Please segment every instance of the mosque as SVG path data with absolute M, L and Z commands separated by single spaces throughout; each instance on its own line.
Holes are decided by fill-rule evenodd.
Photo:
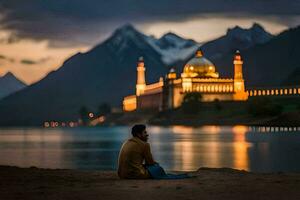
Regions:
M 130 111 L 148 109 L 155 109 L 160 110 L 173 109 L 181 106 L 184 97 L 187 93 L 198 92 L 202 95 L 202 101 L 208 102 L 217 100 L 222 101 L 246 101 L 248 98 L 248 94 L 245 88 L 242 69 L 243 61 L 239 51 L 236 52 L 233 59 L 234 71 L 234 78 L 220 78 L 215 66 L 212 62 L 205 58 L 202 51 L 198 50 L 193 58 L 186 63 L 180 77 L 178 77 L 173 67 L 166 76 L 165 79 L 161 77 L 157 83 L 149 84 L 147 86 L 145 79 L 145 72 L 146 70 L 143 58 L 139 58 L 137 69 L 136 95 L 126 96 L 123 101 L 123 111 Z

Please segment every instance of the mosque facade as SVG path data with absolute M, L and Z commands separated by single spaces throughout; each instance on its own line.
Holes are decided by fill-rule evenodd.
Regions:
M 153 109 L 162 110 L 173 109 L 181 106 L 185 95 L 192 92 L 196 92 L 201 94 L 201 101 L 208 102 L 217 100 L 222 101 L 246 101 L 248 98 L 248 94 L 245 87 L 243 76 L 243 59 L 238 51 L 234 54 L 233 62 L 234 78 L 221 78 L 218 73 L 214 64 L 206 58 L 204 56 L 202 51 L 198 50 L 193 58 L 186 63 L 179 78 L 173 67 L 168 73 L 165 78 L 161 77 L 158 82 L 151 84 L 146 84 L 145 74 L 146 70 L 144 61 L 141 57 L 138 62 L 137 71 L 136 94 L 134 95 L 126 96 L 123 101 L 123 111 L 130 111 L 148 109 Z

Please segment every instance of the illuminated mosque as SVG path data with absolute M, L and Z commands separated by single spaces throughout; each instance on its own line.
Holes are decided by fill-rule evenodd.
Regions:
M 136 95 L 126 96 L 123 101 L 123 111 L 130 111 L 148 109 L 152 109 L 163 110 L 176 108 L 181 105 L 185 94 L 193 92 L 199 92 L 202 97 L 202 101 L 208 102 L 217 100 L 222 101 L 246 101 L 248 98 L 248 94 L 245 88 L 242 69 L 243 61 L 239 51 L 236 52 L 233 59 L 234 71 L 234 78 L 220 78 L 215 66 L 212 62 L 205 58 L 202 51 L 198 50 L 193 58 L 186 63 L 180 77 L 177 78 L 177 75 L 173 67 L 163 80 L 162 76 L 157 83 L 147 85 L 145 79 L 145 74 L 146 68 L 142 57 L 138 60 L 137 72 Z

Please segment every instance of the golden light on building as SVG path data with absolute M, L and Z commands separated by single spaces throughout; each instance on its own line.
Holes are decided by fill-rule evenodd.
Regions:
M 258 96 L 261 96 L 262 92 L 261 94 L 261 90 L 258 90 Z
M 199 92 L 202 96 L 202 101 L 213 101 L 217 99 L 221 101 L 246 101 L 249 96 L 281 95 L 286 94 L 291 90 L 294 94 L 300 90 L 292 89 L 255 89 L 247 91 L 245 89 L 245 85 L 243 77 L 243 61 L 242 57 L 238 51 L 235 54 L 233 58 L 233 66 L 234 74 L 233 78 L 220 78 L 215 66 L 212 62 L 205 58 L 202 51 L 198 50 L 193 58 L 186 63 L 180 77 L 178 77 L 173 67 L 165 77 L 165 80 L 160 79 L 159 82 L 147 85 L 145 79 L 145 72 L 146 70 L 143 58 L 139 59 L 137 67 L 137 73 L 136 94 L 124 98 L 123 103 L 123 111 L 132 111 L 138 109 L 154 108 L 161 109 L 172 109 L 180 106 L 183 100 L 184 95 L 191 92 Z
M 177 77 L 177 75 L 174 68 L 171 68 L 168 74 L 168 79 L 172 80 L 170 79 L 176 79 Z
M 126 96 L 123 100 L 123 111 L 133 111 L 137 109 L 152 109 L 154 108 L 159 110 L 176 108 L 180 106 L 185 95 L 192 92 L 199 92 L 202 96 L 202 101 L 213 101 L 217 99 L 221 101 L 246 101 L 249 96 L 254 96 L 293 95 L 300 94 L 300 88 L 268 88 L 254 89 L 246 91 L 243 76 L 243 61 L 239 52 L 237 51 L 234 56 L 233 62 L 234 74 L 234 78 L 220 78 L 213 63 L 204 57 L 202 51 L 198 50 L 194 58 L 187 62 L 184 67 L 180 77 L 177 78 L 177 75 L 174 68 L 171 68 L 164 80 L 160 77 L 159 82 L 147 85 L 145 79 L 145 74 L 146 68 L 142 57 L 138 60 L 137 70 L 136 95 Z
M 137 75 L 136 92 L 136 96 L 139 96 L 144 93 L 145 87 L 146 87 L 145 76 L 145 70 L 146 70 L 145 68 L 144 61 L 143 57 L 140 57 L 139 60 L 137 68 Z
M 130 95 L 132 96 L 128 96 L 124 98 L 123 103 L 123 110 L 126 111 L 132 111 L 136 110 L 137 103 L 137 99 L 135 95 Z

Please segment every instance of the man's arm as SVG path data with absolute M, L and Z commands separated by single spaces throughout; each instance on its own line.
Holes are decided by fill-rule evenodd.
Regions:
M 145 164 L 147 165 L 151 165 L 156 164 L 156 163 L 153 158 L 151 151 L 150 144 L 148 143 L 146 143 L 144 154 L 145 160 Z

